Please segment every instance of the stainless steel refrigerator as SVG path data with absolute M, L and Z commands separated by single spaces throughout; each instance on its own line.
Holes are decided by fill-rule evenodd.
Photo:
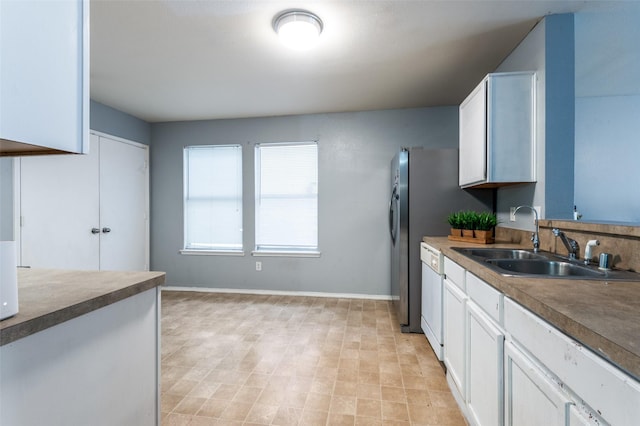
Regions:
M 422 332 L 420 323 L 421 311 L 421 271 L 420 246 L 423 236 L 445 236 L 450 232 L 446 218 L 449 213 L 460 210 L 493 211 L 493 191 L 485 189 L 477 190 L 462 190 L 458 185 L 458 149 L 432 149 L 410 148 L 402 150 L 396 154 L 391 163 L 391 177 L 389 209 L 389 229 L 391 240 L 391 294 L 402 332 Z

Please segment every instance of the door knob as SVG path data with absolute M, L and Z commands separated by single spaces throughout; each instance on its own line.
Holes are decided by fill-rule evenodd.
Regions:
M 105 228 L 102 228 L 102 232 L 104 233 L 108 233 L 111 232 L 111 229 L 107 227 L 103 227 Z
M 92 228 L 91 231 L 92 234 L 96 234 L 100 233 L 100 229 L 98 228 Z

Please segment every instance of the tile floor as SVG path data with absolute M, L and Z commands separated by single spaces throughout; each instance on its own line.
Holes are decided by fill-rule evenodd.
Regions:
M 422 334 L 400 334 L 390 302 L 382 301 L 331 298 L 201 293 L 165 291 L 162 295 L 162 425 L 462 425 L 466 424 L 447 386 L 443 371 Z

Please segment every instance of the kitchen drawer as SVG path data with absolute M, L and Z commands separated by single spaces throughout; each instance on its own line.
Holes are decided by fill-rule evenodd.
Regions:
M 456 263 L 449 259 L 450 258 L 445 257 L 444 262 L 444 273 L 447 279 L 454 284 L 464 291 L 465 291 L 465 269 Z
M 497 323 L 502 326 L 504 324 L 503 319 L 503 294 L 479 278 L 469 272 L 466 272 L 466 290 L 469 297 L 488 315 Z
M 508 333 L 523 346 L 562 382 L 573 393 L 601 415 L 609 423 L 615 425 L 635 425 L 640 417 L 640 383 L 620 370 L 610 364 L 594 353 L 555 328 L 545 321 L 510 299 L 504 298 L 504 324 Z

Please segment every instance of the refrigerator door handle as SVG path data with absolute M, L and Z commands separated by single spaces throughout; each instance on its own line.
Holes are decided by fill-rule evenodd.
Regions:
M 398 187 L 396 183 L 393 188 L 389 203 L 389 230 L 391 238 L 393 245 L 395 245 L 396 237 L 395 214 L 394 202 L 400 198 L 397 192 Z

